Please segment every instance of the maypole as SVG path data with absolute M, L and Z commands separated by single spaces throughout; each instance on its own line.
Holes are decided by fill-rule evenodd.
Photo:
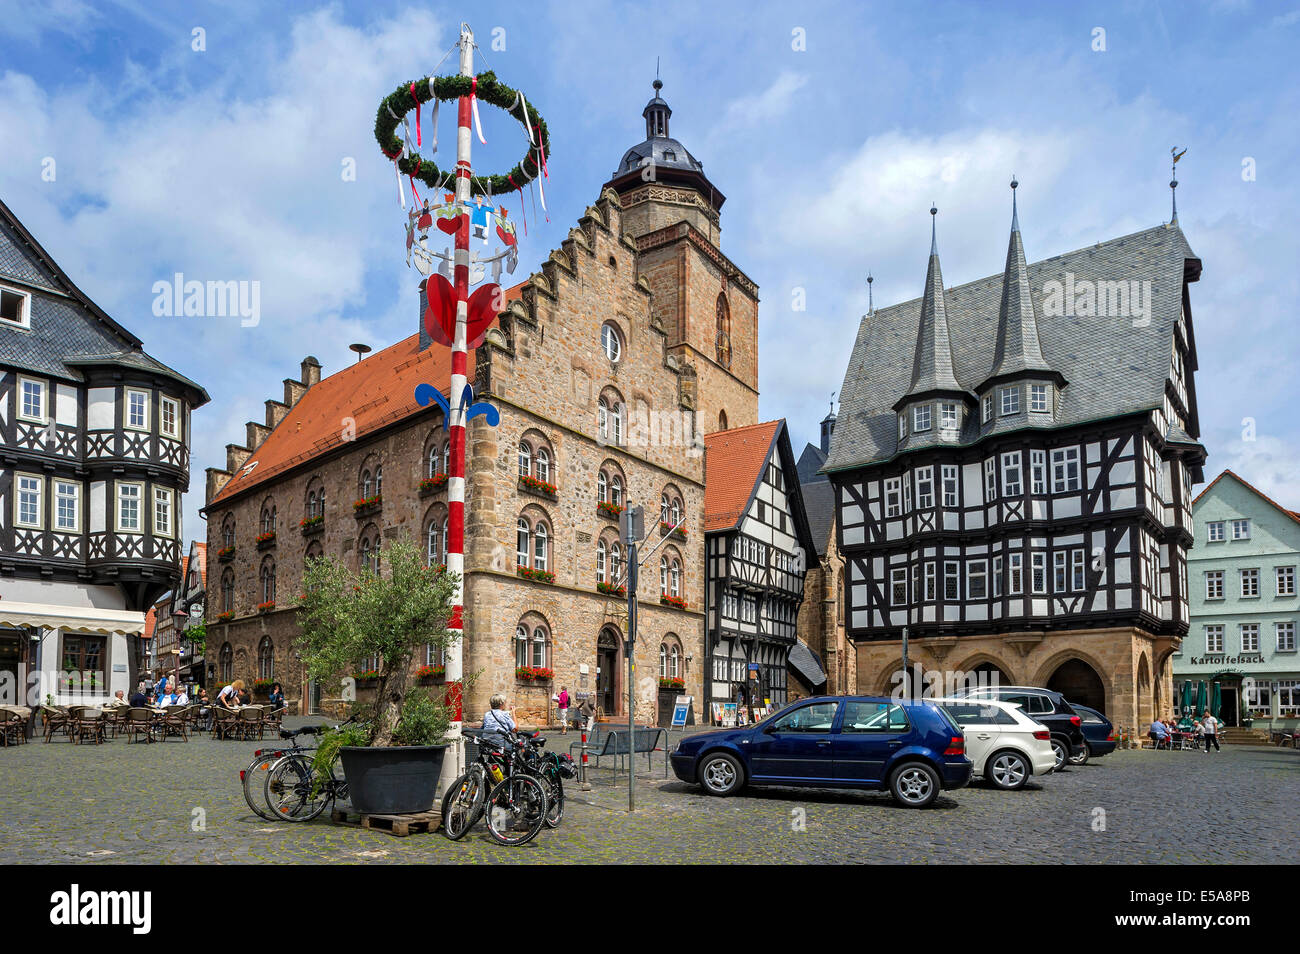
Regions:
M 544 209 L 549 139 L 546 124 L 521 93 L 499 82 L 492 73 L 474 74 L 474 33 L 462 22 L 459 37 L 459 72 L 455 76 L 428 77 L 403 85 L 381 103 L 374 130 L 382 151 L 394 164 L 402 207 L 406 207 L 402 175 L 409 177 L 412 202 L 406 227 L 407 262 L 427 277 L 421 287 L 428 301 L 423 324 L 433 342 L 451 348 L 451 374 L 446 398 L 434 384 L 422 383 L 415 389 L 415 400 L 422 406 L 439 405 L 449 436 L 447 487 L 448 512 L 445 566 L 457 579 L 448 629 L 455 635 L 444 661 L 448 703 L 454 708 L 449 734 L 451 751 L 443 764 L 443 789 L 464 771 L 463 738 L 463 597 L 467 423 L 479 415 L 492 427 L 500 421 L 496 407 L 475 400 L 468 374 L 468 353 L 482 342 L 502 304 L 499 280 L 503 268 L 513 274 L 518 258 L 516 232 L 505 208 L 492 197 L 518 191 L 522 208 L 522 189 L 536 180 Z M 477 103 L 480 99 L 505 110 L 523 125 L 529 143 L 523 159 L 507 175 L 472 176 L 471 125 L 484 143 Z M 431 159 L 422 155 L 421 107 L 433 101 L 431 148 L 436 154 L 438 103 L 457 100 L 457 150 L 453 192 L 437 205 L 430 203 L 446 186 L 446 176 Z M 454 249 L 430 249 L 429 238 L 440 233 L 454 237 Z M 501 244 L 492 254 L 471 250 L 471 243 L 481 240 L 485 246 L 497 239 Z M 412 143 L 407 112 L 416 112 L 416 142 Z M 482 281 L 490 264 L 493 281 L 470 291 L 471 286 Z M 421 200 L 415 180 L 422 181 L 430 192 Z M 400 122 L 405 139 L 395 137 Z

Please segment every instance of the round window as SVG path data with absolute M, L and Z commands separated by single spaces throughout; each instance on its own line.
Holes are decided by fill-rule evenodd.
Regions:
M 602 326 L 601 337 L 602 348 L 608 359 L 612 362 L 617 362 L 621 355 L 621 342 L 618 330 L 612 324 L 606 324 Z

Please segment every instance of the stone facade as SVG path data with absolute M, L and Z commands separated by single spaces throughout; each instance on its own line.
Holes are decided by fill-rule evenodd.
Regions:
M 846 638 L 843 613 L 843 560 L 838 551 L 833 521 L 825 553 L 814 567 L 810 567 L 805 580 L 805 594 L 797 620 L 798 638 L 821 659 L 827 678 L 823 693 L 830 695 L 858 692 L 857 671 L 858 655 Z M 789 684 L 791 699 L 806 697 L 812 690 L 792 671 Z
M 928 690 L 925 678 L 996 671 L 999 683 L 1009 685 L 1043 686 L 1064 693 L 1069 699 L 1102 710 L 1118 728 L 1136 731 L 1158 717 L 1168 717 L 1172 702 L 1172 677 L 1169 659 L 1179 640 L 1171 636 L 1154 636 L 1136 627 L 1039 633 L 1013 632 L 974 636 L 925 638 L 909 641 L 909 669 L 919 665 L 925 675 L 919 686 Z M 896 690 L 902 669 L 901 642 L 894 640 L 857 643 L 857 692 L 888 695 Z
M 553 722 L 552 691 L 597 692 L 603 716 L 626 718 L 625 601 L 597 592 L 597 545 L 616 541 L 617 520 L 597 511 L 600 474 L 620 479 L 624 504 L 645 505 L 647 534 L 642 552 L 659 542 L 659 501 L 676 497 L 687 515 L 684 539 L 668 540 L 642 569 L 635 676 L 637 721 L 657 718 L 660 646 L 676 646 L 683 661 L 684 693 L 704 698 L 703 430 L 711 430 L 723 408 L 733 424 L 757 419 L 757 289 L 695 230 L 680 236 L 678 253 L 691 259 L 695 290 L 672 306 L 680 324 L 670 333 L 662 323 L 640 246 L 625 226 L 619 193 L 607 188 L 536 274 L 510 292 L 508 306 L 474 358 L 475 391 L 502 412 L 497 428 L 472 420 L 467 434 L 464 670 L 469 679 L 465 718 L 476 721 L 493 692 L 504 692 L 526 725 Z M 422 495 L 419 485 L 446 439 L 437 409 L 419 409 L 295 461 L 260 461 L 257 450 L 275 427 L 299 428 L 298 403 L 311 401 L 320 366 L 308 358 L 300 381 L 286 381 L 284 402 L 268 402 L 268 425 L 248 425 L 248 447 L 231 446 L 226 470 L 209 473 L 209 660 L 218 665 L 218 679 L 267 677 L 258 650 L 264 639 L 273 647 L 272 673 L 301 711 L 332 708 L 337 689 L 322 688 L 314 703 L 293 645 L 298 632 L 292 615 L 308 552 L 332 555 L 357 568 L 365 546 L 406 534 L 424 544 L 446 516 L 445 487 Z M 733 370 L 694 367 L 699 343 L 712 335 L 725 273 L 732 274 L 730 324 L 739 345 Z M 516 572 L 519 519 L 547 528 L 546 568 L 554 582 L 521 579 Z M 517 628 L 550 634 L 544 662 L 555 677 L 537 682 L 516 678 Z M 527 488 L 520 479 L 520 441 L 547 451 L 553 495 Z M 658 604 L 660 555 L 679 561 L 683 609 Z M 379 511 L 358 518 L 351 502 L 368 495 L 364 475 L 383 470 Z M 238 470 L 254 462 L 275 472 L 246 490 L 222 493 Z M 626 408 L 622 437 L 598 427 L 598 401 Z M 298 528 L 322 488 L 325 495 L 323 521 L 307 535 Z M 618 331 L 619 360 L 607 358 L 600 333 L 607 323 Z M 266 607 L 265 567 L 274 563 L 274 608 Z M 397 364 L 402 343 L 364 360 Z M 233 522 L 235 552 L 222 555 L 227 523 Z M 271 513 L 276 538 L 257 544 Z M 706 400 L 698 382 L 710 381 Z

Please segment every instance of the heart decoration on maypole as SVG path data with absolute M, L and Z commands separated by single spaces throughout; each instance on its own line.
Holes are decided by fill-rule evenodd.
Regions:
M 405 221 L 407 263 L 426 277 L 420 285 L 427 301 L 423 323 L 433 342 L 451 349 L 451 377 L 446 399 L 437 386 L 423 382 L 414 391 L 420 407 L 440 406 L 449 435 L 446 569 L 463 579 L 466 423 L 479 415 L 491 426 L 499 424 L 499 411 L 486 401 L 477 401 L 467 377 L 467 353 L 481 344 L 502 305 L 501 272 L 513 274 L 518 262 L 517 232 L 500 197 L 517 192 L 523 214 L 523 190 L 535 185 L 545 213 L 544 179 L 548 178 L 549 138 L 546 123 L 522 93 L 499 82 L 491 71 L 475 75 L 473 32 L 462 22 L 458 41 L 460 74 L 425 78 L 401 85 L 378 106 L 375 135 L 383 154 L 394 164 L 401 207 L 406 210 L 405 175 L 413 199 Z M 471 168 L 471 129 L 485 145 L 478 100 L 505 110 L 522 124 L 528 144 L 522 160 L 505 175 L 473 176 Z M 424 105 L 431 102 L 430 151 L 436 153 L 439 104 L 451 100 L 457 101 L 457 155 L 454 170 L 442 171 L 431 157 L 421 155 L 424 129 L 421 115 Z M 448 736 L 456 755 L 443 761 L 444 781 L 449 782 L 463 771 L 463 749 L 459 744 L 462 709 L 460 686 L 463 673 L 461 642 L 455 639 L 447 652 L 445 675 L 455 712 Z M 448 630 L 463 632 L 463 590 L 457 582 Z M 454 239 L 453 247 L 436 248 L 440 235 Z M 415 111 L 415 135 L 412 143 L 409 113 Z M 484 284 L 490 267 L 492 281 Z M 422 197 L 417 180 L 426 188 Z M 399 124 L 404 138 L 396 137 Z

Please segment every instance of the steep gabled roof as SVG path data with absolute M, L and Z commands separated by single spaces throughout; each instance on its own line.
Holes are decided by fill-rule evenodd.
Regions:
M 1200 265 L 1178 226 L 1162 225 L 1028 265 L 1029 286 L 1040 318 L 1038 325 L 1044 359 L 1070 383 L 1061 390 L 1055 428 L 1162 408 L 1175 327 L 1181 312 L 1183 282 L 1198 277 Z M 898 429 L 894 403 L 909 390 L 921 301 L 917 299 L 870 313 L 862 319 L 841 390 L 841 403 L 826 472 L 886 461 L 898 453 Z M 998 274 L 946 290 L 944 297 L 956 378 L 967 381 L 986 381 L 993 369 L 1004 275 Z M 1134 317 L 1056 316 L 1043 309 L 1049 286 L 1081 282 L 1151 281 L 1148 323 L 1135 326 Z M 979 415 L 971 414 L 961 443 L 980 440 Z M 995 426 L 990 433 L 1003 433 L 1020 425 Z
M 1225 469 L 1206 486 L 1193 500 L 1193 508 L 1225 477 L 1230 477 L 1265 502 L 1295 522 L 1300 524 L 1300 513 L 1289 510 L 1268 496 L 1230 469 Z
M 1051 369 L 1042 353 L 1038 326 L 1015 202 L 1014 191 L 1016 185 L 1013 180 L 1013 218 L 1003 279 L 1002 297 L 999 312 L 997 342 L 990 379 L 1027 372 L 1051 373 Z
M 712 433 L 705 436 L 705 499 L 704 528 L 706 532 L 733 529 L 746 511 L 783 423 L 777 420 Z
M 955 374 L 947 310 L 933 219 L 938 210 L 932 208 L 932 241 L 916 336 L 910 385 L 900 403 L 907 398 L 916 397 L 935 392 L 964 392 Z

